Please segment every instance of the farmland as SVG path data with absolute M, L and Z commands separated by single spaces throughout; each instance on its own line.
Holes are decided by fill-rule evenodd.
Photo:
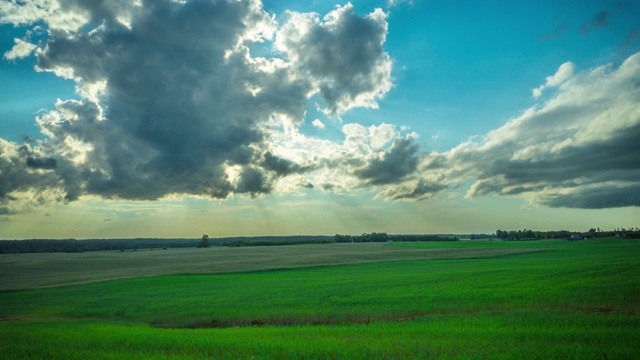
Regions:
M 155 275 L 180 274 L 243 272 L 316 266 L 324 266 L 353 263 L 406 260 L 485 257 L 537 251 L 542 249 L 493 248 L 477 247 L 460 249 L 452 248 L 408 249 L 399 247 L 386 247 L 378 243 L 371 244 L 333 244 L 294 246 L 226 248 L 218 247 L 209 250 L 195 249 L 146 250 L 121 252 L 111 251 L 80 253 L 9 254 L 0 256 L 0 290 L 14 290 L 92 281 Z
M 264 248 L 215 248 L 69 254 L 29 254 L 1 256 L 0 343 L 5 358 L 271 358 L 341 358 L 345 359 L 396 358 L 636 358 L 640 352 L 640 241 L 607 239 L 574 242 L 560 241 L 512 242 L 494 241 L 466 241 L 446 243 L 343 244 L 285 246 Z

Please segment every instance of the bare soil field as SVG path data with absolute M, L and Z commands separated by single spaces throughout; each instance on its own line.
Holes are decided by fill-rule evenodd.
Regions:
M 258 247 L 215 247 L 203 249 L 150 249 L 123 252 L 115 251 L 76 253 L 8 254 L 0 255 L 0 291 L 29 289 L 133 277 L 179 274 L 226 273 L 347 264 L 382 261 L 477 258 L 501 256 L 542 251 L 547 249 L 446 248 L 440 249 L 413 249 L 387 246 L 383 243 L 366 243 L 352 244 L 322 244 Z

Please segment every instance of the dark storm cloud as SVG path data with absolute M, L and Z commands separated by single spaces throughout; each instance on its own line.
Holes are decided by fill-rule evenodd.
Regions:
M 396 186 L 392 186 L 378 194 L 378 197 L 390 200 L 420 200 L 429 199 L 439 192 L 445 190 L 448 186 L 443 184 L 433 183 L 428 183 L 424 181 L 417 181 L 415 182 L 408 182 L 400 184 Z
M 54 188 L 65 201 L 75 200 L 86 194 L 107 198 L 151 200 L 174 194 L 190 194 L 223 199 L 237 192 L 254 196 L 271 192 L 279 178 L 299 175 L 322 167 L 307 160 L 300 163 L 274 154 L 267 129 L 275 118 L 288 126 L 298 126 L 304 118 L 309 98 L 318 93 L 326 99 L 330 112 L 341 112 L 357 106 L 371 106 L 391 88 L 391 61 L 383 46 L 387 32 L 386 14 L 379 9 L 363 18 L 356 15 L 351 5 L 336 8 L 320 22 L 315 14 L 292 14 L 279 28 L 274 16 L 264 12 L 260 0 L 120 1 L 61 0 L 40 5 L 16 2 L 0 4 L 0 22 L 25 25 L 41 23 L 47 27 L 48 37 L 35 51 L 37 68 L 75 81 L 80 100 L 59 100 L 53 110 L 38 117 L 36 121 L 47 139 L 37 144 L 39 155 L 21 155 L 21 171 L 3 171 L 5 203 L 9 193 L 34 191 L 44 193 Z M 270 58 L 252 57 L 251 50 L 257 42 L 270 41 L 277 37 L 276 46 L 283 52 Z M 304 187 L 312 186 L 309 181 L 299 178 L 291 183 Z M 0 154 L 6 163 L 17 161 L 4 154 Z M 14 179 L 30 178 L 19 185 Z M 379 178 L 374 183 L 392 181 Z M 308 32 L 297 31 L 309 25 Z
M 303 173 L 308 171 L 313 168 L 309 166 L 302 166 L 294 162 L 274 155 L 270 152 L 266 152 L 263 159 L 262 166 L 266 169 L 274 172 L 278 175 L 283 176 L 292 174 L 297 173 Z
M 260 194 L 265 194 L 271 192 L 271 187 L 266 179 L 264 172 L 257 168 L 249 167 L 244 169 L 240 176 L 240 180 L 237 187 L 236 191 L 240 193 L 247 193 L 253 196 Z
M 44 127 L 54 134 L 52 140 L 61 140 L 70 135 L 80 142 L 89 144 L 94 148 L 88 154 L 87 169 L 79 169 L 77 181 L 90 193 L 112 198 L 153 199 L 172 193 L 202 194 L 223 199 L 233 191 L 223 167 L 227 164 L 247 165 L 255 154 L 251 145 L 263 141 L 256 124 L 263 116 L 256 111 L 261 105 L 241 80 L 247 77 L 246 73 L 256 73 L 246 61 L 242 62 L 236 57 L 229 59 L 226 52 L 235 48 L 250 25 L 245 23 L 254 16 L 248 2 L 217 1 L 193 1 L 182 4 L 165 1 L 146 1 L 140 9 L 131 9 L 131 29 L 114 19 L 115 13 L 101 3 L 90 6 L 82 2 L 82 8 L 92 14 L 91 19 L 102 17 L 102 23 L 92 31 L 71 36 L 54 35 L 38 58 L 38 68 L 61 73 L 68 68 L 81 87 L 104 82 L 106 95 L 96 102 L 85 98 L 81 102 L 69 101 L 59 104 L 56 111 L 69 120 L 65 123 L 43 123 Z
M 640 143 L 634 139 L 640 139 L 640 123 L 630 128 L 614 132 L 611 138 L 568 147 L 554 154 L 549 154 L 538 160 L 528 160 L 498 159 L 488 164 L 481 171 L 479 179 L 492 178 L 499 174 L 500 182 L 477 186 L 474 191 L 480 194 L 496 192 L 516 194 L 547 187 L 551 184 L 560 184 L 564 185 L 577 184 L 576 179 L 580 179 L 580 184 L 599 183 L 610 181 L 629 181 L 640 182 Z
M 591 189 L 584 189 L 577 193 L 563 194 L 555 194 L 543 197 L 539 201 L 540 204 L 551 207 L 559 207 L 593 209 L 633 206 L 640 206 L 640 185 L 622 186 L 611 185 L 609 186 L 602 186 Z
M 26 208 L 47 202 L 48 200 L 63 201 L 60 192 L 47 194 L 27 194 L 30 190 L 46 188 L 53 189 L 59 189 L 59 181 L 54 172 L 49 170 L 56 163 L 50 159 L 43 158 L 41 152 L 37 149 L 32 148 L 28 145 L 17 146 L 0 138 L 0 213 L 5 214 L 12 214 L 21 211 Z
M 244 45 L 254 41 L 248 37 L 259 37 L 260 27 L 273 21 L 255 1 L 191 1 L 183 3 L 168 1 L 143 1 L 140 7 L 129 1 L 107 2 L 62 1 L 61 11 L 86 17 L 88 26 L 76 32 L 52 29 L 45 46 L 37 55 L 38 69 L 75 79 L 83 99 L 58 102 L 55 110 L 37 120 L 48 138 L 46 147 L 52 151 L 81 157 L 80 161 L 67 161 L 57 167 L 58 176 L 63 180 L 70 198 L 75 199 L 84 192 L 109 198 L 156 199 L 169 194 L 192 194 L 223 198 L 234 192 L 265 193 L 270 187 L 262 173 L 250 166 L 259 157 L 255 150 L 264 147 L 264 136 L 258 125 L 275 112 L 301 117 L 310 85 L 284 81 L 288 74 L 282 69 L 262 69 L 250 58 Z M 264 163 L 279 175 L 286 175 L 295 169 L 295 165 L 269 160 Z M 239 184 L 231 184 L 225 168 L 237 165 L 246 167 Z M 28 167 L 53 169 L 52 163 L 33 159 L 28 161 Z M 252 93 L 252 88 L 263 89 L 259 95 Z
M 613 181 L 640 182 L 639 146 L 634 144 L 621 144 L 617 146 L 611 143 L 601 143 L 583 147 L 572 148 L 555 155 L 551 155 L 546 159 L 537 161 L 525 160 L 498 160 L 487 165 L 482 171 L 478 181 L 473 188 L 473 196 L 484 195 L 494 192 L 506 195 L 511 195 L 554 188 L 570 188 Z M 624 136 L 613 141 L 624 141 Z
M 372 185 L 383 185 L 387 184 L 398 183 L 407 176 L 415 172 L 418 162 L 418 146 L 409 139 L 397 139 L 389 150 L 383 153 L 381 157 L 369 160 L 365 167 L 355 171 L 355 175 L 366 183 Z
M 27 167 L 36 169 L 51 170 L 55 170 L 57 166 L 57 162 L 56 159 L 50 158 L 38 158 L 28 157 L 26 163 Z

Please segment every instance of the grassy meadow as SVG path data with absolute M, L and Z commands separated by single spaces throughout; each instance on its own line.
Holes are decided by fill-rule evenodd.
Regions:
M 172 250 L 113 254 L 113 266 L 128 270 L 108 281 L 96 275 L 98 281 L 50 287 L 63 281 L 74 283 L 78 279 L 61 276 L 28 287 L 28 282 L 45 259 L 31 256 L 0 258 L 0 269 L 18 268 L 26 272 L 22 281 L 18 273 L 11 285 L 18 290 L 0 291 L 0 345 L 3 359 L 43 358 L 58 359 L 117 358 L 330 359 L 514 358 L 633 359 L 640 357 L 640 240 L 608 240 L 511 242 L 495 241 L 469 241 L 437 243 L 350 244 L 308 245 L 256 249 L 226 248 L 209 248 L 179 252 L 186 268 L 178 267 L 179 259 L 169 261 Z M 144 265 L 151 253 L 164 254 L 167 271 L 157 264 L 151 273 Z M 223 268 L 206 272 L 206 262 L 226 258 L 236 259 Z M 60 256 L 54 263 L 63 268 L 65 256 Z M 252 269 L 250 264 L 262 258 L 262 265 Z M 106 259 L 99 267 L 110 268 Z M 116 255 L 130 256 L 126 262 Z M 199 271 L 189 271 L 189 263 Z

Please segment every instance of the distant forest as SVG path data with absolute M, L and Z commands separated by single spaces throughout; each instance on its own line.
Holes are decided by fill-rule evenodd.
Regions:
M 400 241 L 404 242 L 427 241 L 460 241 L 459 237 L 476 240 L 497 238 L 506 241 L 517 241 L 551 239 L 570 239 L 587 238 L 621 237 L 626 238 L 640 238 L 640 228 L 620 228 L 608 231 L 597 228 L 592 228 L 585 232 L 574 232 L 565 230 L 555 231 L 513 230 L 497 230 L 495 234 L 481 234 L 459 235 L 446 234 L 436 235 L 390 235 L 386 233 L 365 233 L 361 235 L 311 236 L 302 235 L 298 236 L 268 236 L 213 238 L 209 239 L 207 246 L 265 246 L 333 243 L 380 242 Z M 191 248 L 199 247 L 203 239 L 197 238 L 135 238 L 131 239 L 41 239 L 19 240 L 0 240 L 0 254 L 37 253 L 45 253 L 62 252 L 73 253 L 95 251 L 136 251 L 146 249 Z
M 136 251 L 146 249 L 193 248 L 202 246 L 202 239 L 190 238 L 175 239 L 147 238 L 135 238 L 133 239 L 60 239 L 0 240 L 0 254 L 33 253 L 45 253 L 62 252 L 73 253 L 95 251 Z M 312 236 L 266 236 L 246 237 L 208 238 L 206 247 L 213 246 L 268 246 L 330 243 L 361 242 L 414 241 L 458 241 L 459 239 L 452 235 L 389 235 L 385 233 L 373 233 L 358 235 Z
M 523 229 L 525 230 L 508 230 L 510 231 L 497 230 L 495 235 L 498 239 L 505 240 L 533 240 L 554 239 L 601 238 L 612 237 L 635 238 L 640 238 L 640 228 L 619 228 L 609 231 L 598 228 L 592 228 L 585 232 L 578 232 L 565 230 L 553 231 L 538 231 Z
M 333 237 L 336 243 L 365 242 L 377 242 L 400 241 L 408 242 L 425 241 L 459 241 L 458 237 L 451 235 L 389 235 L 386 233 L 378 233 L 374 232 L 369 234 L 365 233 L 361 235 L 343 235 L 337 234 Z
M 0 254 L 33 253 L 67 252 L 72 253 L 95 251 L 134 251 L 146 249 L 191 248 L 196 248 L 201 239 L 192 238 L 173 238 L 169 239 L 157 238 L 135 238 L 131 239 L 40 239 L 18 240 L 0 240 Z M 256 237 L 247 237 L 211 238 L 211 246 L 244 246 L 277 245 L 330 242 L 334 240 L 334 236 L 260 236 Z
M 137 238 L 133 239 L 86 239 L 82 240 L 70 239 L 41 239 L 19 240 L 0 240 L 0 254 L 17 253 L 35 253 L 64 252 L 75 253 L 79 252 L 116 250 L 127 251 L 132 251 L 140 249 L 165 248 L 178 248 L 195 247 L 200 239 L 165 239 L 143 238 Z

